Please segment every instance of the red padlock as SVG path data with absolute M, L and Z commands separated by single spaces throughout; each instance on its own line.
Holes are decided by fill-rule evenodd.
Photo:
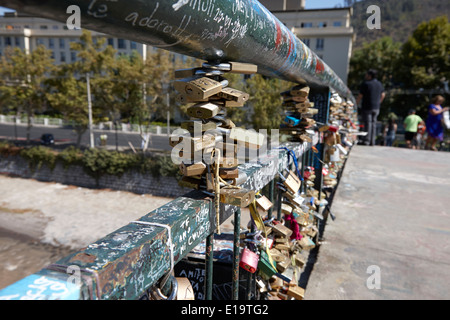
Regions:
M 240 263 L 239 261 L 239 266 L 248 271 L 251 273 L 255 273 L 256 272 L 259 260 L 259 255 L 250 250 L 246 248 L 245 247 L 241 254 Z

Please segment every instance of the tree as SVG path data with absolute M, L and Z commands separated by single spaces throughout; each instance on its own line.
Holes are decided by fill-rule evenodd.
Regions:
M 370 69 L 376 69 L 378 72 L 378 78 L 383 84 L 387 88 L 391 87 L 396 75 L 396 62 L 400 53 L 401 44 L 393 41 L 391 37 L 384 37 L 371 43 L 365 43 L 361 49 L 355 50 L 350 61 L 350 67 L 348 79 L 348 86 L 353 90 L 358 90 L 361 82 L 363 81 L 365 73 Z
M 73 66 L 71 65 L 64 64 L 57 68 L 47 82 L 51 90 L 46 93 L 50 105 L 56 110 L 62 114 L 65 119 L 72 121 L 74 129 L 77 134 L 77 147 L 80 146 L 82 136 L 88 128 L 88 112 L 86 104 L 87 98 L 87 89 L 85 83 L 76 79 L 73 74 Z
M 450 59 L 449 55 L 450 49 L 450 24 L 446 16 L 442 16 L 420 24 L 402 48 L 398 66 L 401 79 L 407 88 L 416 88 L 433 89 L 441 86 L 442 79 L 450 79 Z
M 18 48 L 7 47 L 0 61 L 0 73 L 3 78 L 3 82 L 1 90 L 6 93 L 6 98 L 16 109 L 17 117 L 24 111 L 27 117 L 27 143 L 29 143 L 30 137 L 30 130 L 32 126 L 32 118 L 36 110 L 41 110 L 45 103 L 45 96 L 46 89 L 44 84 L 47 76 L 54 68 L 53 61 L 51 57 L 51 51 L 42 46 L 39 46 L 31 52 L 27 52 Z

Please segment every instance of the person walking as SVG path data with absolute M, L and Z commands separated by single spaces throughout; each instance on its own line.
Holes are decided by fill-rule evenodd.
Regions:
M 428 135 L 425 146 L 425 150 L 430 150 L 437 151 L 436 144 L 439 141 L 443 141 L 444 133 L 444 129 L 442 125 L 442 115 L 444 112 L 449 110 L 449 106 L 444 108 L 440 105 L 445 101 L 444 96 L 438 95 L 432 98 L 432 102 L 428 108 L 428 116 L 426 122 L 426 130 Z
M 406 147 L 410 149 L 417 149 L 418 145 L 417 137 L 417 133 L 419 124 L 424 124 L 423 120 L 420 116 L 416 115 L 416 111 L 414 109 L 410 109 L 407 116 L 404 121 L 405 133 L 405 137 Z
M 376 70 L 370 69 L 366 73 L 364 82 L 361 85 L 359 94 L 357 98 L 357 104 L 361 106 L 362 121 L 367 134 L 364 141 L 364 145 L 375 145 L 376 133 L 376 129 L 377 118 L 379 114 L 381 104 L 385 97 L 384 87 L 378 79 Z
M 396 134 L 398 126 L 396 120 L 397 122 L 397 117 L 394 113 L 390 113 L 388 116 L 388 123 L 385 125 L 384 130 L 384 135 L 383 133 L 384 139 L 384 145 L 387 146 L 391 147 L 396 138 Z

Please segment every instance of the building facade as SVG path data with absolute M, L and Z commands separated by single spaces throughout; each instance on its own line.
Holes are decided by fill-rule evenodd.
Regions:
M 298 0 L 261 0 L 260 2 L 278 18 L 283 23 L 304 43 L 322 59 L 326 64 L 330 66 L 343 81 L 347 83 L 350 59 L 352 51 L 352 46 L 355 36 L 353 29 L 350 23 L 351 17 L 353 12 L 351 7 L 341 8 L 319 9 L 304 9 L 305 2 Z
M 15 12 L 5 12 L 4 16 L 0 16 L 0 56 L 8 46 L 17 47 L 23 50 L 31 51 L 40 45 L 44 45 L 48 49 L 52 51 L 52 57 L 55 61 L 55 64 L 68 63 L 75 62 L 77 58 L 76 52 L 70 49 L 70 43 L 78 40 L 82 33 L 82 30 L 69 30 L 65 24 L 51 20 L 24 15 L 19 15 Z M 114 38 L 104 34 L 96 32 L 92 32 L 92 36 L 94 41 L 100 37 L 108 39 L 106 45 L 110 45 L 117 50 L 117 54 L 130 54 L 135 50 L 144 57 L 149 49 L 146 45 L 125 39 Z

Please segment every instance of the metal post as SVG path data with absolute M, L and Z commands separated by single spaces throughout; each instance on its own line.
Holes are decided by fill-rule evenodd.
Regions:
M 90 82 L 90 77 L 89 73 L 86 73 L 87 96 L 88 104 L 88 113 L 89 129 L 89 133 L 90 147 L 93 148 L 95 147 L 94 142 L 94 138 L 92 125 L 93 121 L 92 116 L 92 103 L 91 99 Z
M 232 300 L 238 300 L 239 294 L 239 265 L 240 243 L 240 227 L 241 213 L 241 209 L 239 208 L 235 211 L 234 218 L 234 232 L 233 255 L 233 274 L 232 272 L 233 277 L 232 282 L 233 280 L 232 287 Z
M 272 203 L 273 204 L 274 202 L 274 189 L 275 179 L 273 179 L 269 184 L 269 199 Z M 269 220 L 272 216 L 273 208 L 273 206 L 268 210 L 268 214 L 267 215 Z
M 204 289 L 205 295 L 205 300 L 212 300 L 212 295 L 213 273 L 213 251 L 214 233 L 211 233 L 210 235 L 206 237 L 206 241 L 205 262 L 205 285 Z

